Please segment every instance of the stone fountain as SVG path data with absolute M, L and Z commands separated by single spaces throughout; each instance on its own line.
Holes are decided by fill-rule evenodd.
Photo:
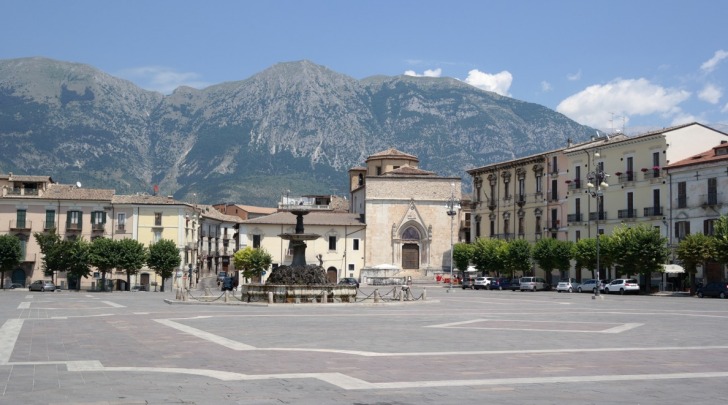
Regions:
M 282 265 L 272 270 L 265 285 L 246 285 L 243 291 L 243 299 L 249 301 L 261 301 L 267 297 L 268 303 L 294 303 L 317 302 L 354 302 L 357 294 L 356 287 L 347 285 L 338 285 L 329 283 L 321 259 L 318 265 L 306 263 L 306 241 L 319 239 L 320 235 L 312 233 L 305 233 L 303 219 L 310 211 L 307 206 L 295 206 L 285 210 L 297 216 L 295 233 L 284 233 L 277 236 L 290 242 L 293 250 L 292 261 L 290 265 Z

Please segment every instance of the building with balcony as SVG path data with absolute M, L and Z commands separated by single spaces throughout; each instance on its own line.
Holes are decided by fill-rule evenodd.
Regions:
M 674 249 L 681 240 L 691 233 L 702 233 L 706 235 L 712 235 L 714 222 L 722 215 L 728 215 L 728 139 L 708 150 L 693 155 L 670 164 L 665 168 L 668 181 L 668 203 L 669 209 L 668 216 L 670 246 Z M 725 272 L 718 263 L 708 263 L 705 269 L 700 267 L 696 277 L 708 282 L 721 280 L 727 278 Z
M 199 223 L 200 229 L 197 249 L 200 253 L 196 268 L 203 274 L 216 274 L 221 271 L 232 271 L 234 267 L 232 255 L 240 248 L 238 231 L 239 225 L 243 220 L 237 215 L 227 215 L 221 212 L 213 206 L 207 205 L 197 205 L 196 210 L 199 215 Z
M 611 234 L 615 227 L 645 224 L 658 228 L 664 236 L 669 237 L 670 180 L 665 169 L 671 163 L 680 161 L 703 151 L 710 145 L 715 145 L 726 139 L 728 135 L 697 123 L 690 123 L 630 137 L 621 134 L 600 137 L 571 147 L 564 150 L 569 165 L 565 182 L 569 185 L 568 206 L 568 240 L 577 241 L 582 238 L 590 238 L 600 234 Z M 608 186 L 597 191 L 594 173 L 606 173 L 605 181 Z M 613 278 L 618 275 L 602 270 L 601 277 Z M 573 275 L 580 279 L 581 274 Z

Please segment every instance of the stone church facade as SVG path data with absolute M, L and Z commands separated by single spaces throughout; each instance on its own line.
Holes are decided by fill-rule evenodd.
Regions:
M 451 246 L 458 241 L 460 211 L 458 205 L 461 199 L 461 179 L 457 177 L 443 177 L 419 168 L 418 157 L 391 149 L 367 157 L 365 167 L 352 168 L 349 172 L 351 200 L 351 212 L 364 216 L 367 228 L 366 237 L 365 268 L 375 268 L 381 266 L 399 269 L 402 273 L 416 277 L 427 277 L 439 272 L 449 272 L 451 267 Z M 450 202 L 455 204 L 454 215 L 448 215 Z

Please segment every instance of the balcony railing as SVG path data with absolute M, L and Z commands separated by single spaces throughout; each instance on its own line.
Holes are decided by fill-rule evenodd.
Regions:
M 30 230 L 32 225 L 31 221 L 25 220 L 19 221 L 15 220 L 11 220 L 10 223 L 10 229 L 13 230 Z
M 26 253 L 24 256 L 22 261 L 27 263 L 36 261 L 37 255 L 36 253 L 30 253 L 32 254 Z
M 634 182 L 635 180 L 635 173 L 631 172 L 633 173 L 621 173 L 618 175 L 618 181 L 621 183 Z
M 559 198 L 558 193 L 555 193 L 553 192 L 548 194 L 549 196 L 548 202 L 558 202 L 559 200 Z
M 47 231 L 48 230 L 55 229 L 56 227 L 56 222 L 54 221 L 44 221 L 43 224 L 43 229 Z
M 117 228 L 116 230 L 121 233 L 126 233 L 125 224 L 117 224 Z
M 82 224 L 78 223 L 67 223 L 66 226 L 66 230 L 69 231 L 81 231 L 82 229 Z
M 92 231 L 101 232 L 103 232 L 105 229 L 105 224 L 103 223 L 96 223 L 92 224 Z
M 624 209 L 618 211 L 618 219 L 635 218 L 637 218 L 637 210 L 635 209 Z
M 665 215 L 663 213 L 663 207 L 645 207 L 644 210 L 644 216 L 647 217 L 652 217 Z
M 520 206 L 524 205 L 526 202 L 526 195 L 524 194 L 517 194 L 516 197 L 516 203 Z
M 590 212 L 589 215 L 589 219 L 590 221 L 601 220 L 606 220 L 607 218 L 607 213 L 606 211 L 603 211 L 599 212 Z
M 557 231 L 559 228 L 559 222 L 557 221 L 555 221 L 550 223 L 549 228 L 550 231 L 553 232 Z
M 577 213 L 573 214 L 568 214 L 567 218 L 567 222 L 571 223 L 574 222 L 581 222 L 582 220 L 582 214 L 580 213 Z
M 657 179 L 663 176 L 661 170 L 657 169 L 647 169 L 649 170 L 643 172 L 644 174 L 644 180 Z
M 514 239 L 514 233 L 504 233 L 500 234 L 496 234 L 491 236 L 493 238 L 505 240 L 510 240 Z
M 581 179 L 575 179 L 568 183 L 568 190 L 572 190 L 581 189 L 582 187 L 582 183 Z

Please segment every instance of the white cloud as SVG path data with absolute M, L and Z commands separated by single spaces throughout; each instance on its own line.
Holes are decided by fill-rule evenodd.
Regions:
M 145 89 L 160 92 L 164 94 L 170 94 L 177 88 L 181 86 L 187 86 L 199 89 L 209 86 L 209 83 L 199 80 L 199 74 L 191 72 L 180 73 L 170 68 L 158 66 L 141 67 L 126 69 L 118 73 L 117 76 L 124 78 L 133 82 Z
M 715 52 L 713 57 L 701 65 L 701 70 L 708 72 L 712 72 L 722 60 L 728 57 L 728 51 L 723 50 L 719 50 Z
M 567 98 L 557 105 L 556 110 L 583 124 L 602 129 L 614 126 L 610 122 L 614 114 L 621 115 L 627 120 L 629 116 L 659 114 L 665 119 L 675 118 L 683 113 L 679 105 L 690 97 L 690 93 L 683 90 L 666 88 L 651 83 L 645 79 L 616 79 L 609 83 L 602 85 L 592 85 L 582 91 Z
M 464 81 L 473 86 L 487 91 L 491 91 L 504 96 L 510 96 L 508 91 L 512 83 L 513 78 L 511 73 L 507 71 L 503 71 L 495 74 L 489 74 L 475 69 L 468 72 L 468 76 Z
M 551 84 L 547 81 L 542 81 L 541 84 L 541 90 L 544 92 L 550 92 L 553 88 Z
M 698 95 L 698 98 L 711 104 L 718 104 L 722 95 L 722 90 L 714 85 L 712 84 L 707 84 L 700 92 Z
M 571 74 L 567 74 L 567 79 L 570 81 L 577 81 L 581 79 L 581 77 L 582 73 L 580 69 L 578 72 Z
M 728 103 L 726 103 L 724 107 L 721 109 L 721 113 L 728 113 Z
M 408 70 L 403 73 L 408 76 L 421 77 L 440 77 L 442 73 L 442 69 L 440 68 L 436 68 L 438 69 L 431 69 L 425 70 L 423 74 L 418 74 L 413 70 Z

